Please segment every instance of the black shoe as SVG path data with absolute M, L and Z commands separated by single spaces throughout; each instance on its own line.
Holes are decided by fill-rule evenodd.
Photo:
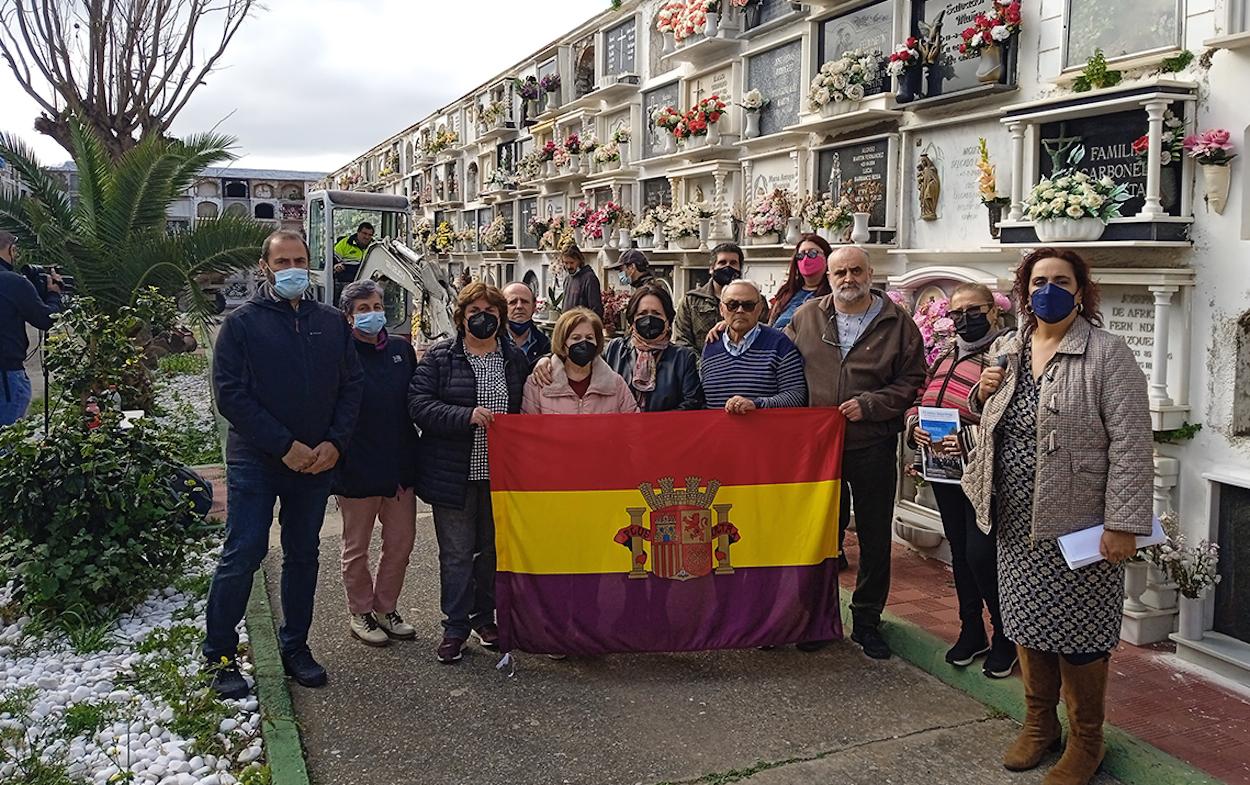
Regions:
M 843 572 L 849 570 L 849 562 L 845 554 L 841 554 L 838 558 L 837 563 L 837 568 L 839 572 Z
M 874 659 L 885 660 L 891 658 L 891 650 L 882 636 L 878 627 L 855 625 L 851 637 L 852 641 L 860 645 L 866 656 Z
M 230 659 L 226 664 L 208 666 L 212 673 L 211 688 L 223 699 L 242 699 L 250 693 L 250 686 L 242 675 L 237 662 Z
M 315 661 L 309 649 L 305 647 L 289 654 L 282 654 L 283 667 L 286 674 L 302 686 L 312 688 L 324 686 L 327 682 L 327 675 L 325 669 Z
M 983 668 L 984 675 L 993 679 L 1002 679 L 1010 677 L 1018 660 L 1017 648 L 1013 643 L 1000 634 L 995 634 L 990 652 L 985 661 Z
M 967 667 L 978 657 L 988 653 L 992 650 L 983 629 L 979 623 L 962 627 L 958 640 L 946 653 L 945 658 L 946 662 L 957 667 Z
M 809 653 L 820 651 L 828 646 L 832 642 L 828 640 L 816 640 L 812 641 L 806 641 L 796 644 L 796 648 L 801 651 Z

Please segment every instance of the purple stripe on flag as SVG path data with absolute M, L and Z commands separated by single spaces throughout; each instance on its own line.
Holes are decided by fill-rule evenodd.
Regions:
M 501 649 L 553 654 L 592 655 L 617 652 L 667 652 L 752 647 L 841 638 L 836 559 L 829 559 L 818 565 L 738 568 L 732 574 L 707 576 L 682 582 L 660 578 L 631 579 L 625 574 L 539 575 L 497 572 L 496 587 Z

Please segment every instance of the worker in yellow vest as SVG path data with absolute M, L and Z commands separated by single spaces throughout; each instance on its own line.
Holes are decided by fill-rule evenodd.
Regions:
M 345 235 L 336 241 L 333 250 L 335 256 L 334 277 L 336 284 L 336 290 L 355 279 L 366 252 L 374 237 L 374 228 L 372 224 L 367 222 L 362 222 L 358 227 L 355 233 Z

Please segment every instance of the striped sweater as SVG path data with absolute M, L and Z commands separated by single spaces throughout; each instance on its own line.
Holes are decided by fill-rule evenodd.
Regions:
M 706 346 L 703 352 L 700 371 L 708 409 L 722 409 L 730 398 L 737 395 L 753 400 L 759 408 L 803 407 L 808 403 L 803 359 L 797 348 L 782 331 L 760 324 L 760 332 L 748 350 L 737 358 L 729 354 L 722 341 L 716 341 Z
M 960 356 L 957 347 L 953 346 L 938 357 L 928 373 L 925 384 L 915 404 L 907 413 L 905 433 L 911 446 L 916 446 L 911 441 L 912 428 L 918 420 L 918 406 L 955 409 L 959 410 L 961 425 L 975 425 L 979 423 L 979 415 L 972 411 L 969 404 L 969 397 L 973 387 L 979 383 L 982 371 L 991 361 L 987 354 L 988 345 L 980 351 Z

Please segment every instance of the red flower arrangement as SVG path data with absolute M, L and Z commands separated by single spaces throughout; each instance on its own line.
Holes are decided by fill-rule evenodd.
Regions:
M 1021 0 L 995 0 L 990 13 L 977 15 L 971 26 L 964 29 L 961 34 L 962 41 L 959 46 L 960 53 L 976 55 L 989 46 L 1003 43 L 1021 30 Z
M 679 127 L 674 131 L 674 135 L 679 138 L 684 138 L 707 135 L 709 126 L 718 122 L 724 114 L 727 105 L 717 94 L 708 98 L 700 100 L 697 104 L 682 115 Z
M 547 141 L 541 151 L 541 157 L 544 162 L 554 160 L 557 148 L 555 141 Z

